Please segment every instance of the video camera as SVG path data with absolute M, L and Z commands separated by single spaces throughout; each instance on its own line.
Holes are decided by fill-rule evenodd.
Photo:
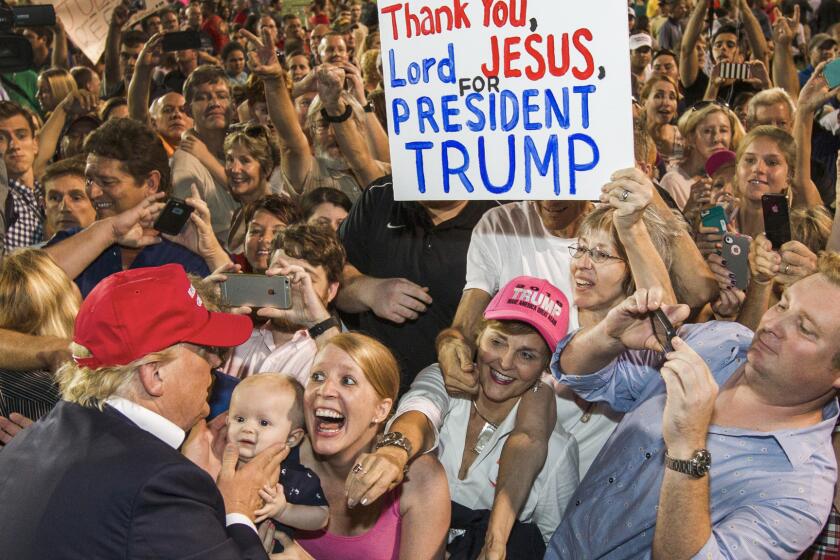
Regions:
M 25 27 L 54 26 L 56 22 L 54 7 L 48 4 L 10 7 L 4 0 L 0 0 L 0 73 L 21 71 L 33 67 L 33 51 L 27 38 L 12 31 L 13 27 Z

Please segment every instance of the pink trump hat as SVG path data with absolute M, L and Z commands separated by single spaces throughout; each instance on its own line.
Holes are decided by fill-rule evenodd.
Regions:
M 484 318 L 490 320 L 511 320 L 524 322 L 535 328 L 545 340 L 553 352 L 560 340 L 567 334 L 570 315 L 568 299 L 562 291 L 546 280 L 527 276 L 519 276 L 507 283 L 493 298 L 484 313 Z

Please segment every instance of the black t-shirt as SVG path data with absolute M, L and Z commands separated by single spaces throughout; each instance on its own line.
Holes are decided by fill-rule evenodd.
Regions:
M 684 101 L 686 110 L 703 100 L 710 79 L 702 70 L 698 72 L 697 77 L 692 85 L 686 88 L 683 83 Z M 717 100 L 725 103 L 731 107 L 738 95 L 744 92 L 758 93 L 760 89 L 753 85 L 740 81 L 736 81 L 733 85 L 721 87 L 718 92 Z
M 427 366 L 437 361 L 434 340 L 438 333 L 452 323 L 466 280 L 466 258 L 473 228 L 487 210 L 498 205 L 495 201 L 470 201 L 457 216 L 435 226 L 422 206 L 416 202 L 395 202 L 391 177 L 387 176 L 372 183 L 356 203 L 342 226 L 341 236 L 349 262 L 362 273 L 377 278 L 405 278 L 428 289 L 433 302 L 416 320 L 398 324 L 380 318 L 370 311 L 360 314 L 359 329 L 381 341 L 395 353 L 401 368 L 401 393 L 407 390 L 417 373 Z

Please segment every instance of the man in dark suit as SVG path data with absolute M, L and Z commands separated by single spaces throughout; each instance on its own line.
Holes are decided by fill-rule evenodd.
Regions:
M 51 413 L 20 433 L 0 454 L 0 555 L 18 560 L 58 558 L 189 559 L 218 560 L 267 558 L 253 523 L 253 513 L 261 504 L 257 491 L 268 482 L 275 483 L 285 451 L 280 445 L 267 450 L 237 472 L 238 451 L 234 444 L 226 448 L 218 482 L 177 451 L 187 431 L 210 411 L 206 400 L 211 382 L 210 365 L 219 361 L 215 348 L 239 345 L 249 337 L 252 326 L 248 317 L 209 312 L 179 264 L 123 271 L 103 280 L 85 300 L 77 316 L 72 359 L 58 372 L 63 399 Z

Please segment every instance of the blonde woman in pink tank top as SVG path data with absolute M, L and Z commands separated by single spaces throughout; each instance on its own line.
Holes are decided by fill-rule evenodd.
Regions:
M 301 444 L 300 461 L 318 475 L 330 506 L 330 522 L 324 531 L 296 533 L 296 543 L 284 542 L 287 557 L 302 560 L 398 560 L 443 558 L 445 541 L 450 521 L 450 498 L 445 472 L 436 458 L 425 455 L 412 462 L 406 479 L 370 504 L 363 497 L 358 504 L 348 503 L 347 492 L 365 476 L 361 462 L 373 452 L 396 402 L 399 385 L 399 370 L 393 355 L 378 341 L 357 333 L 343 333 L 329 340 L 316 357 L 304 396 L 304 408 L 308 438 Z M 389 462 L 394 470 L 402 461 L 386 459 L 388 453 L 405 455 L 405 451 L 395 444 L 382 447 L 384 454 L 375 460 Z

